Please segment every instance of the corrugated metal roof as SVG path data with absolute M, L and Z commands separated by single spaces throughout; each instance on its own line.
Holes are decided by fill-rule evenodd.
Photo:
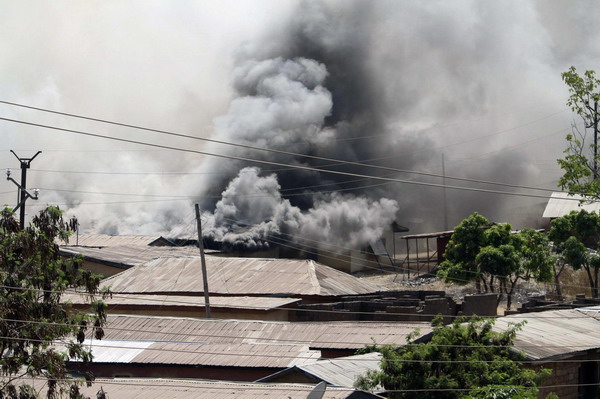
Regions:
M 137 235 L 116 235 L 94 234 L 79 234 L 79 237 L 74 236 L 70 237 L 68 245 L 74 246 L 74 245 L 90 247 L 109 247 L 126 245 L 127 246 L 146 246 L 161 238 L 161 236 Z M 60 245 L 65 245 L 65 243 L 61 241 Z
M 454 231 L 452 230 L 448 230 L 450 231 L 444 231 L 428 233 L 418 234 L 400 236 L 399 238 L 404 239 L 408 239 L 429 238 L 446 237 L 452 235 Z
M 514 348 L 523 352 L 531 360 L 552 360 L 572 356 L 579 352 L 600 349 L 600 314 L 597 309 L 584 309 L 570 309 L 511 315 L 497 319 L 494 329 L 499 330 L 506 330 L 510 324 L 526 320 L 527 322 L 517 334 L 514 343 Z
M 600 202 L 595 202 L 588 204 L 581 204 L 579 200 L 583 199 L 583 196 L 575 195 L 570 196 L 566 193 L 562 192 L 553 192 L 550 199 L 549 199 L 542 216 L 544 218 L 554 218 L 561 217 L 568 214 L 573 211 L 585 210 L 589 212 L 600 212 Z
M 94 357 L 93 362 L 110 363 L 129 363 L 137 356 L 141 354 L 147 348 L 151 346 L 154 343 L 150 341 L 131 341 L 109 340 L 85 340 L 86 349 L 91 349 Z M 56 349 L 61 352 L 65 352 L 65 344 L 56 344 Z
M 169 317 L 122 315 L 108 315 L 105 331 L 107 339 L 146 341 L 206 342 L 215 343 L 271 343 L 306 344 L 315 349 L 358 349 L 374 342 L 381 345 L 386 344 L 402 345 L 406 343 L 406 337 L 418 327 L 424 335 L 432 330 L 429 323 L 409 322 L 273 322 L 266 321 L 201 319 Z
M 111 340 L 102 340 L 86 340 L 85 344 L 87 348 L 91 349 L 94 357 L 93 361 L 99 363 L 121 363 L 187 365 L 257 368 L 283 368 L 313 362 L 319 358 L 321 354 L 319 350 L 310 350 L 307 345 L 248 344 L 232 343 L 224 344 L 202 343 L 135 341 Z
M 198 249 L 190 246 L 178 247 L 161 247 L 126 245 L 120 245 L 106 248 L 77 247 L 65 246 L 60 249 L 61 254 L 69 256 L 81 255 L 87 260 L 105 264 L 126 269 L 139 264 L 161 257 L 193 256 L 199 254 Z
M 245 383 L 201 380 L 151 379 L 128 378 L 124 379 L 103 379 L 97 378 L 90 387 L 84 385 L 79 388 L 83 396 L 96 397 L 97 392 L 102 388 L 108 398 L 147 399 L 246 399 L 258 398 L 263 399 L 269 398 L 305 399 L 315 386 L 306 384 L 279 384 Z M 346 399 L 359 392 L 362 398 L 381 398 L 380 396 L 348 388 L 327 387 L 322 399 Z M 23 379 L 15 382 L 31 383 L 45 395 L 46 384 L 40 379 L 33 381 L 29 379 Z
M 110 307 L 114 307 L 119 305 L 142 306 L 148 306 L 159 307 L 164 306 L 195 307 L 204 308 L 204 296 L 158 295 L 132 294 L 116 294 L 111 298 L 107 298 L 103 301 Z M 294 298 L 264 297 L 236 296 L 211 296 L 209 299 L 212 308 L 252 309 L 265 311 L 296 303 L 302 299 Z M 74 304 L 90 304 L 89 296 L 81 294 L 65 294 L 60 298 L 64 302 L 69 301 Z
M 357 377 L 364 374 L 370 370 L 378 370 L 382 355 L 379 353 L 369 353 L 367 354 L 340 358 L 320 360 L 314 363 L 294 366 L 302 370 L 315 376 L 331 385 L 339 386 L 352 387 Z
M 293 366 L 266 377 L 259 380 L 259 382 L 267 381 L 271 381 L 275 378 L 292 372 L 297 369 L 309 374 L 320 380 L 324 381 L 330 385 L 346 387 L 352 387 L 358 376 L 366 373 L 371 370 L 379 370 L 382 354 L 374 352 L 366 354 L 332 359 L 325 359 L 316 361 L 316 362 Z
M 362 294 L 383 291 L 382 287 L 310 260 L 286 259 L 230 258 L 207 256 L 206 261 L 210 293 L 225 295 L 309 295 L 332 296 Z M 102 287 L 110 286 L 112 291 L 119 293 L 170 293 L 199 294 L 203 292 L 201 264 L 199 255 L 193 257 L 157 258 L 106 279 L 102 283 Z

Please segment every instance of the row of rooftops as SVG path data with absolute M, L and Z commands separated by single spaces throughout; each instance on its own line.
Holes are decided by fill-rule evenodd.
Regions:
M 265 399 L 269 398 L 304 399 L 310 398 L 312 393 L 319 392 L 322 396 L 311 396 L 325 399 L 360 399 L 381 398 L 383 397 L 346 387 L 332 387 L 323 385 L 317 385 L 286 383 L 258 383 L 159 378 L 117 378 L 113 379 L 99 378 L 88 386 L 84 385 L 80 387 L 81 394 L 85 397 L 98 397 L 99 392 L 104 392 L 108 398 L 155 399 L 249 399 L 256 398 Z M 42 379 L 33 380 L 25 378 L 19 381 L 33 385 L 38 392 L 45 394 L 46 385 Z
M 326 359 L 321 355 L 327 350 L 343 348 L 355 350 L 369 344 L 382 344 L 403 345 L 409 333 L 419 328 L 416 341 L 426 341 L 433 330 L 427 323 L 334 322 L 322 323 L 301 323 L 231 320 L 215 320 L 169 317 L 109 315 L 105 329 L 106 337 L 101 341 L 88 339 L 86 343 L 92 350 L 95 362 L 116 370 L 122 365 L 163 367 L 168 366 L 211 368 L 246 370 L 272 370 L 271 374 L 259 378 L 256 382 L 271 382 L 292 381 L 299 376 L 309 384 L 281 384 L 233 383 L 222 381 L 193 381 L 196 387 L 214 388 L 215 393 L 229 387 L 232 398 L 253 397 L 247 391 L 265 391 L 261 397 L 277 397 L 286 387 L 297 388 L 306 396 L 317 382 L 324 381 L 329 386 L 324 397 L 341 398 L 374 398 L 379 396 L 351 389 L 356 377 L 379 367 L 380 354 L 375 353 Z M 516 322 L 527 321 L 516 335 L 513 350 L 525 353 L 525 360 L 541 364 L 568 359 L 591 353 L 598 353 L 600 346 L 600 308 L 592 307 L 574 310 L 560 310 L 507 316 L 496 319 L 494 330 L 504 331 Z M 155 386 L 156 381 L 163 381 L 168 387 L 176 387 L 181 380 L 155 380 L 151 379 L 101 380 L 96 381 L 96 391 L 101 383 L 113 397 L 122 397 L 123 390 L 132 389 L 129 384 L 140 384 L 135 388 L 138 394 Z M 185 398 L 205 397 L 184 384 Z
M 212 345 L 281 345 L 304 346 L 309 350 L 319 350 L 323 351 L 335 349 L 356 350 L 374 343 L 381 345 L 404 345 L 409 334 L 419 329 L 415 341 L 425 341 L 432 332 L 431 323 L 408 322 L 286 322 L 204 319 L 124 315 L 108 315 L 105 331 L 105 340 L 145 342 L 170 342 Z M 513 348 L 524 353 L 527 360 L 543 362 L 557 360 L 600 349 L 600 306 L 510 315 L 497 318 L 493 329 L 501 331 L 508 329 L 512 324 L 526 321 L 516 336 Z M 241 353 L 250 347 L 237 346 Z
M 418 340 L 427 340 L 432 331 L 429 323 L 407 322 L 285 322 L 246 320 L 228 320 L 108 314 L 104 341 L 88 340 L 97 362 L 112 365 L 133 365 L 214 367 L 245 370 L 256 369 L 274 370 L 273 374 L 261 377 L 260 381 L 276 381 L 287 373 L 300 373 L 312 381 L 325 381 L 329 384 L 349 387 L 349 381 L 377 365 L 376 356 L 324 359 L 322 357 L 347 355 L 371 343 L 404 345 L 408 335 L 419 328 Z M 306 298 L 341 296 L 372 293 L 382 290 L 375 285 L 309 260 L 242 258 L 207 257 L 208 276 L 212 276 L 210 289 L 212 306 L 239 309 L 272 309 L 290 306 Z M 63 254 L 70 256 L 81 254 L 87 259 L 121 265 L 123 271 L 103 281 L 102 287 L 110 286 L 115 295 L 107 300 L 109 308 L 119 305 L 154 305 L 163 309 L 203 305 L 200 262 L 196 248 L 154 247 L 144 243 L 124 246 L 120 243 L 99 248 L 62 247 Z M 600 308 L 582 308 L 513 315 L 496 319 L 495 329 L 504 330 L 514 322 L 527 321 L 515 338 L 515 349 L 524 353 L 527 360 L 543 363 L 600 351 Z M 227 398 L 253 397 L 254 393 L 266 391 L 261 397 L 278 396 L 284 385 L 239 384 L 220 381 L 183 382 L 179 380 L 144 380 L 137 388 L 132 380 L 110 382 L 113 397 L 136 397 L 128 394 L 132 389 L 145 398 L 153 398 L 161 383 L 181 392 L 181 398 L 202 397 L 207 392 L 213 392 L 211 399 L 230 389 L 233 394 Z M 336 391 L 329 389 L 324 398 L 378 397 L 348 388 Z M 71 293 L 66 298 L 74 304 L 84 303 L 86 299 Z M 299 397 L 305 398 L 314 386 L 301 385 Z M 286 396 L 296 397 L 290 390 Z

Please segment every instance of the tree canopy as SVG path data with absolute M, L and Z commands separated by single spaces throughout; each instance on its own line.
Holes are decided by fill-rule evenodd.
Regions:
M 556 251 L 563 262 L 569 265 L 575 270 L 584 269 L 587 275 L 593 298 L 598 298 L 599 294 L 600 254 L 597 253 L 600 248 L 600 215 L 594 212 L 588 212 L 584 210 L 573 211 L 567 215 L 554 219 L 551 223 L 551 228 L 549 234 L 550 239 L 553 241 Z
M 563 81 L 568 85 L 570 96 L 566 104 L 581 118 L 583 123 L 573 125 L 572 132 L 566 136 L 568 145 L 563 159 L 558 159 L 558 163 L 564 172 L 558 183 L 561 189 L 573 193 L 583 194 L 589 199 L 600 199 L 599 165 L 600 157 L 598 153 L 598 144 L 594 132 L 594 137 L 591 141 L 587 135 L 588 129 L 597 130 L 598 122 L 598 103 L 600 99 L 600 81 L 595 75 L 595 71 L 587 69 L 582 76 L 578 74 L 575 67 L 571 68 L 562 74 Z
M 0 398 L 16 398 L 23 399 L 36 398 L 37 394 L 33 387 L 25 383 L 25 378 L 42 379 L 46 382 L 47 398 L 81 398 L 78 387 L 80 382 L 70 379 L 65 363 L 68 358 L 85 362 L 91 361 L 91 353 L 82 345 L 87 329 L 92 328 L 97 339 L 101 339 L 104 333 L 102 328 L 106 318 L 104 302 L 96 299 L 100 277 L 81 268 L 82 260 L 77 258 L 64 259 L 60 257 L 56 239 L 67 241 L 70 234 L 76 227 L 76 220 L 63 220 L 62 212 L 56 207 L 49 207 L 33 217 L 30 225 L 22 230 L 10 209 L 0 210 L 0 371 L 2 375 L 0 382 Z M 65 291 L 78 289 L 90 296 L 93 314 L 85 314 L 74 311 L 69 305 L 62 302 L 61 297 Z M 67 353 L 58 352 L 54 344 L 57 339 L 66 340 Z
M 551 253 L 551 247 L 547 238 L 543 233 L 530 229 L 524 229 L 518 232 L 513 232 L 510 224 L 493 224 L 486 218 L 478 213 L 474 213 L 459 224 L 455 229 L 446 249 L 445 260 L 440 266 L 438 275 L 446 281 L 461 284 L 475 282 L 478 292 L 496 292 L 500 294 L 499 301 L 503 294 L 507 294 L 507 308 L 511 307 L 515 287 L 520 280 L 550 281 L 555 260 Z
M 538 371 L 522 368 L 518 361 L 525 357 L 512 349 L 515 336 L 522 324 L 512 325 L 507 331 L 499 332 L 493 330 L 494 320 L 473 318 L 469 321 L 458 320 L 447 326 L 436 326 L 427 342 L 410 344 L 411 336 L 407 345 L 402 347 L 384 346 L 372 346 L 367 349 L 381 351 L 383 357 L 378 371 L 371 371 L 358 378 L 355 385 L 363 389 L 374 389 L 380 385 L 390 392 L 390 398 L 399 399 L 437 399 L 510 398 L 535 399 L 538 392 L 537 386 L 549 375 L 550 370 L 544 369 Z

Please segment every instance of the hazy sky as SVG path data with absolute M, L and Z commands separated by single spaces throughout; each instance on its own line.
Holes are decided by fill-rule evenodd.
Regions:
M 377 164 L 440 173 L 443 152 L 448 175 L 554 188 L 559 172 L 555 160 L 564 148 L 564 138 L 574 117 L 564 104 L 568 94 L 559 74 L 574 64 L 580 71 L 598 68 L 600 57 L 599 9 L 593 1 L 292 1 L 30 1 L 0 1 L 0 100 L 25 104 L 202 137 L 212 137 L 353 161 L 383 158 Z M 42 188 L 39 202 L 28 202 L 30 213 L 46 203 L 57 203 L 79 218 L 84 230 L 144 234 L 191 229 L 193 197 L 212 207 L 221 193 L 243 165 L 231 161 L 92 138 L 1 121 L 0 168 L 19 168 L 9 149 L 27 157 L 42 149 L 29 174 L 29 186 Z M 378 207 L 384 197 L 398 204 L 381 212 L 387 224 L 391 210 L 397 209 L 396 220 L 416 230 L 441 229 L 441 189 L 395 184 L 359 189 L 353 194 Z M 0 116 L 189 149 L 231 153 L 225 146 L 207 146 L 200 141 L 171 137 L 0 105 Z M 496 219 L 522 225 L 539 217 L 543 200 L 448 191 L 451 225 L 477 209 Z M 269 180 L 273 190 L 331 183 L 326 189 L 344 189 L 342 178 L 309 174 L 277 174 L 278 182 Z M 338 201 L 350 204 L 346 198 L 312 195 L 308 200 L 291 199 L 291 205 L 315 215 Z M 14 207 L 14 186 L 2 179 L 0 201 Z M 411 175 L 395 175 L 399 178 L 438 182 Z M 266 160 L 284 158 L 237 152 Z M 314 166 L 319 163 L 295 160 L 299 164 Z M 265 87 L 266 76 L 275 84 Z

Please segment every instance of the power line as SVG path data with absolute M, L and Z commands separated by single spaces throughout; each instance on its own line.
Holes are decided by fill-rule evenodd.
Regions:
M 275 383 L 245 383 L 225 381 L 203 380 L 185 380 L 169 378 L 163 379 L 150 378 L 149 380 L 159 380 L 162 384 L 166 381 L 173 382 L 180 381 L 181 385 L 171 384 L 166 384 L 165 387 L 172 388 L 200 389 L 205 390 L 226 390 L 235 393 L 244 390 L 263 390 L 268 389 L 272 391 L 295 392 L 305 392 L 314 386 L 310 385 L 294 388 L 299 383 L 285 383 L 281 384 Z M 501 386 L 481 387 L 493 391 L 497 391 L 509 388 L 516 387 L 529 390 L 536 389 L 549 389 L 571 387 L 576 387 L 597 386 L 597 383 L 580 383 L 576 384 L 567 384 L 528 386 L 519 386 L 511 385 Z M 144 379 L 133 378 L 121 379 L 95 379 L 91 384 L 104 385 L 109 385 L 151 387 L 156 387 L 156 384 L 140 383 L 136 383 L 131 381 L 144 381 Z M 472 388 L 425 388 L 421 389 L 396 389 L 392 390 L 384 389 L 384 392 L 390 393 L 413 392 L 461 392 L 472 391 Z M 351 388 L 327 386 L 327 392 L 346 392 L 365 391 L 358 388 Z M 47 378 L 26 376 L 21 380 L 32 380 L 47 381 Z M 52 379 L 58 382 L 67 382 L 72 383 L 77 381 L 73 379 Z M 207 383 L 215 385 L 220 383 L 227 386 L 206 386 Z M 243 385 L 237 389 L 237 385 Z
M 325 157 L 315 156 L 287 151 L 266 148 L 200 137 L 183 134 L 162 130 L 149 128 L 102 119 L 50 110 L 31 106 L 4 101 L 0 101 L 0 103 L 51 113 L 82 119 L 151 132 L 172 136 L 204 141 L 255 150 L 306 158 L 331 162 L 341 165 L 349 165 L 379 169 L 401 173 L 405 173 L 436 177 L 443 177 L 438 174 L 394 168 L 369 164 L 362 161 L 358 162 L 354 161 L 346 161 Z M 524 188 L 538 190 L 549 191 L 550 190 L 531 187 L 527 187 L 495 182 L 451 176 L 443 176 L 447 179 L 462 181 L 466 181 L 507 187 Z M 523 127 L 541 120 L 566 111 L 564 110 L 549 115 L 543 118 L 533 121 L 517 127 Z M 504 131 L 499 132 L 477 138 L 477 140 L 495 135 Z M 329 167 L 334 165 L 325 165 Z M 473 139 L 465 142 L 476 140 Z
M 80 119 L 103 123 L 140 130 L 179 137 L 210 142 L 227 145 L 238 146 L 249 149 L 272 152 L 290 155 L 320 159 L 326 159 L 328 158 L 317 157 L 306 155 L 254 146 L 246 145 L 219 140 L 210 139 L 201 137 L 178 133 L 135 125 L 81 115 L 63 112 L 12 102 L 0 100 L 0 103 L 13 106 L 49 113 Z M 506 129 L 486 135 L 478 137 L 436 148 L 437 149 L 442 149 L 490 137 L 527 126 L 569 110 L 568 108 L 544 116 L 517 126 Z M 362 138 L 371 138 L 377 135 L 362 136 Z M 378 160 L 387 159 L 387 157 L 378 159 Z M 344 161 L 335 160 L 335 161 L 344 163 Z M 435 127 L 443 127 L 443 125 Z
M 387 362 L 396 363 L 495 363 L 511 363 L 516 362 L 526 364 L 538 364 L 548 362 L 548 360 L 541 359 L 529 360 L 525 359 L 519 360 L 448 360 L 396 359 L 386 359 Z M 232 355 L 244 357 L 259 357 L 293 359 L 301 359 L 316 360 L 314 356 L 292 355 L 288 356 L 281 354 L 274 355 L 258 353 L 233 353 L 229 350 L 226 355 Z M 202 351 L 201 353 L 191 350 L 167 348 L 157 348 L 145 347 L 144 350 L 168 353 L 182 353 L 202 355 L 222 355 L 223 352 Z M 434 345 L 440 347 L 463 348 L 482 348 L 513 349 L 518 350 L 522 346 L 496 345 L 457 345 L 444 344 L 440 345 Z M 210 345 L 231 344 L 233 343 L 218 342 L 172 341 L 158 341 L 148 340 L 151 342 L 155 342 L 159 344 L 187 344 Z M 10 340 L 19 342 L 24 341 L 30 342 L 51 343 L 57 341 L 26 337 L 0 336 L 0 340 Z M 565 363 L 596 362 L 598 359 L 555 359 L 551 363 Z M 242 343 L 239 344 L 262 346 L 266 347 L 271 345 L 280 346 L 291 346 L 302 345 L 302 343 L 268 344 L 259 342 L 247 343 Z M 97 346 L 103 348 L 126 349 L 141 349 L 115 343 L 111 345 L 105 344 Z M 429 344 L 427 343 L 413 343 L 406 345 L 415 346 L 421 346 Z M 107 338 L 104 342 L 109 341 L 113 342 L 118 341 L 133 341 L 131 340 L 116 340 Z M 536 348 L 545 348 L 548 346 L 542 345 L 530 345 Z M 15 322 L 21 322 L 27 324 L 26 320 L 15 320 Z M 53 325 L 57 323 L 38 323 L 45 325 Z M 367 359 L 356 359 L 356 361 L 371 361 Z M 65 326 L 78 327 L 78 325 L 73 324 Z M 62 343 L 67 343 L 63 338 Z M 91 347 L 95 344 L 89 343 Z M 397 345 L 401 347 L 405 345 Z M 138 331 L 134 329 L 132 331 Z
M 445 187 L 449 189 L 475 192 L 528 197 L 548 199 L 548 196 L 522 193 L 517 193 L 495 190 L 456 186 L 446 185 L 435 183 L 420 182 L 408 180 L 368 175 L 363 174 L 323 169 L 302 165 L 286 164 L 277 162 L 260 160 L 243 157 L 239 157 L 230 155 L 218 154 L 195 150 L 150 143 L 92 133 L 46 125 L 23 121 L 0 117 L 0 120 L 21 124 L 50 129 L 75 134 L 124 142 L 179 151 L 223 158 L 228 159 L 270 165 L 289 168 L 319 172 L 370 179 L 391 182 L 401 183 L 441 188 Z

